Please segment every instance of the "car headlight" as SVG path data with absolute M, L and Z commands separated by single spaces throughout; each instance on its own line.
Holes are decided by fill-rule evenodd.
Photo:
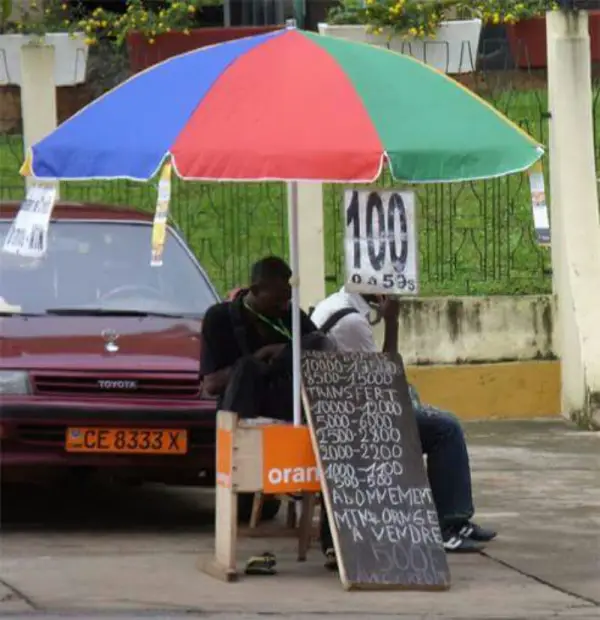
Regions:
M 28 373 L 24 371 L 0 370 L 0 396 L 5 395 L 23 395 L 31 393 L 31 388 Z

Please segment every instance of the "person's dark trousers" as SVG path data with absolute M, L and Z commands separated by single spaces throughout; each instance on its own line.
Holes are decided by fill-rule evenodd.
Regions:
M 419 432 L 423 451 L 427 456 L 427 467 L 429 483 L 436 506 L 442 530 L 455 526 L 459 526 L 472 518 L 474 512 L 469 458 L 463 431 L 459 421 L 453 414 L 428 405 L 421 405 L 415 412 Z
M 457 418 L 452 414 L 427 405 L 421 405 L 414 408 L 423 451 L 427 456 L 428 479 L 436 506 L 442 531 L 455 526 L 459 527 L 472 517 L 474 512 L 472 497 L 471 477 L 469 459 L 463 430 Z M 323 518 L 321 525 L 321 546 L 324 553 L 334 545 L 332 539 L 327 518 Z
M 219 409 L 235 412 L 242 418 L 268 417 L 291 422 L 293 418 L 293 378 L 292 373 L 293 365 L 292 346 L 290 342 L 278 356 L 268 363 L 260 361 L 250 355 L 240 358 L 235 364 L 225 392 L 219 405 Z M 325 336 L 317 331 L 301 337 L 301 350 L 333 350 L 332 342 Z
M 325 504 L 325 500 L 321 499 L 321 512 L 320 535 L 320 540 L 321 548 L 324 555 L 326 552 L 334 547 L 330 528 L 328 515 Z

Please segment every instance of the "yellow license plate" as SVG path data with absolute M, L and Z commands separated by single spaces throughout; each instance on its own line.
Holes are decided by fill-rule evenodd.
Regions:
M 111 428 L 91 428 L 80 427 L 67 429 L 65 446 L 66 452 L 93 452 L 133 454 L 145 454 L 178 455 L 186 454 L 188 450 L 188 442 L 187 431 L 183 430 L 163 429 L 133 429 Z

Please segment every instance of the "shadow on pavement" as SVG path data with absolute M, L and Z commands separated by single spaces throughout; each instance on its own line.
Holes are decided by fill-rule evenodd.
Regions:
M 92 480 L 81 484 L 54 483 L 45 485 L 25 484 L 3 484 L 1 488 L 1 523 L 3 531 L 39 530 L 60 531 L 154 531 L 159 532 L 212 531 L 214 523 L 214 497 L 212 491 L 205 489 L 167 487 L 163 485 L 125 486 Z

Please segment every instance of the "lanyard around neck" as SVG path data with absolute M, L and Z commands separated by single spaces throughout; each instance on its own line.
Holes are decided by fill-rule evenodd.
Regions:
M 272 320 L 250 307 L 245 298 L 243 301 L 244 306 L 247 310 L 253 314 L 260 320 L 279 333 L 291 341 L 292 335 L 289 329 L 285 325 L 281 319 L 276 320 Z

